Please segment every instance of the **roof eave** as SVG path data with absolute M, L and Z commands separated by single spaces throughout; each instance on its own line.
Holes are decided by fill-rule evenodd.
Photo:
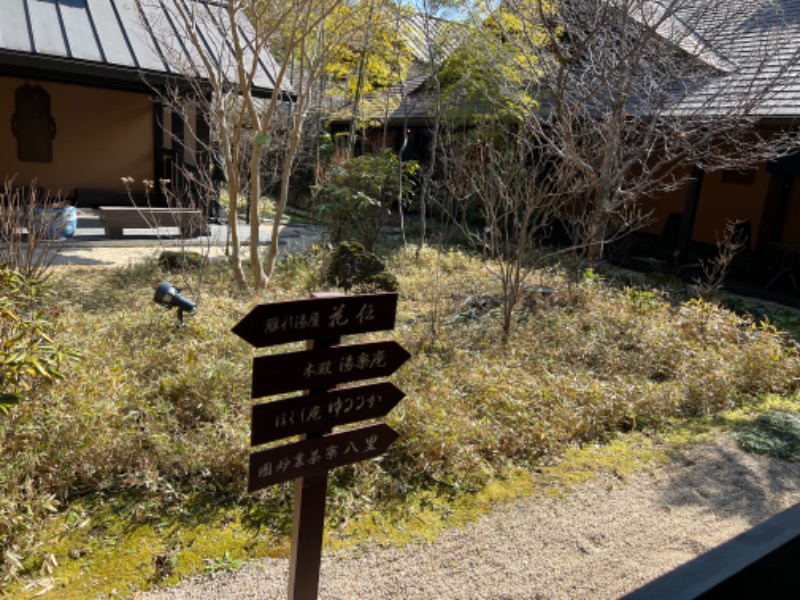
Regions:
M 151 94 L 155 91 L 168 85 L 188 86 L 188 78 L 180 74 L 170 74 L 131 67 L 124 67 L 60 57 L 43 55 L 34 55 L 27 53 L 4 50 L 0 50 L 0 76 L 16 77 L 21 79 L 46 81 L 147 94 Z M 257 97 L 269 97 L 272 93 L 271 89 L 260 87 L 252 87 L 252 94 Z

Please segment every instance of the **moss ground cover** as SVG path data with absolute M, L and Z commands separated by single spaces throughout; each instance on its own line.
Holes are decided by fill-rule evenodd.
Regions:
M 766 397 L 795 411 L 800 360 L 794 340 L 772 327 L 711 304 L 655 288 L 634 276 L 563 269 L 557 263 L 538 272 L 521 306 L 508 343 L 500 343 L 499 285 L 479 258 L 453 250 L 395 251 L 387 254 L 389 268 L 398 276 L 401 297 L 395 337 L 414 357 L 394 378 L 408 397 L 387 419 L 403 436 L 382 459 L 333 471 L 328 510 L 330 543 L 335 546 L 371 538 L 394 544 L 430 535 L 440 527 L 467 519 L 499 498 L 529 493 L 544 481 L 577 481 L 596 468 L 610 468 L 622 474 L 664 460 L 653 433 L 672 429 L 689 417 L 696 423 L 739 407 L 750 410 Z M 64 380 L 40 388 L 0 421 L 0 535 L 5 554 L 0 559 L 0 580 L 22 598 L 51 587 L 48 598 L 86 597 L 87 589 L 114 597 L 202 570 L 235 568 L 245 556 L 285 555 L 291 518 L 291 486 L 281 485 L 252 496 L 245 494 L 250 412 L 249 390 L 252 349 L 229 330 L 256 303 L 303 297 L 322 286 L 326 255 L 317 251 L 285 261 L 268 293 L 258 298 L 237 292 L 223 265 L 210 266 L 204 274 L 172 273 L 168 277 L 198 303 L 198 314 L 178 329 L 173 315 L 151 302 L 153 286 L 167 276 L 156 263 L 116 270 L 77 269 L 52 280 L 58 291 L 59 342 L 81 355 L 63 368 Z

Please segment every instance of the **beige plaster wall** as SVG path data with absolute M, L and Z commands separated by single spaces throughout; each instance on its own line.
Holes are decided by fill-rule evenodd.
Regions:
M 721 238 L 725 230 L 727 220 L 751 221 L 751 244 L 754 249 L 766 198 L 771 175 L 766 172 L 765 164 L 760 164 L 752 184 L 723 183 L 722 172 L 705 173 L 703 180 L 692 237 L 692 241 L 714 244 Z M 678 190 L 667 194 L 662 194 L 657 198 L 643 202 L 643 207 L 647 210 L 653 209 L 656 221 L 643 230 L 660 235 L 670 213 L 683 213 L 689 188 L 688 184 Z M 800 199 L 795 209 L 800 216 Z M 800 226 L 796 233 L 800 240 Z
M 693 241 L 715 244 L 721 239 L 726 227 L 726 220 L 751 221 L 751 244 L 754 248 L 765 204 L 771 174 L 766 172 L 766 164 L 759 165 L 753 184 L 722 183 L 722 172 L 705 173 L 692 237 Z
M 11 130 L 11 121 L 14 110 L 16 89 L 27 82 L 23 80 L 0 77 L 0 179 L 16 175 L 15 183 L 28 185 L 35 178 L 40 186 L 53 192 L 59 191 L 70 197 L 76 188 L 97 188 L 122 191 L 121 177 L 134 177 L 136 189 L 142 189 L 141 180 L 153 178 L 152 101 L 145 95 L 44 82 L 40 85 L 50 94 L 52 115 L 56 123 L 56 136 L 53 142 L 53 163 L 20 162 L 17 157 L 17 144 Z

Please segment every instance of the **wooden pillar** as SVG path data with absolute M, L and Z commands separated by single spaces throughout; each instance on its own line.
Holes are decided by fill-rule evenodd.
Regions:
M 290 561 L 290 568 L 287 594 L 288 600 L 315 600 L 318 596 L 328 481 L 328 470 L 299 478 L 295 480 L 294 511 Z M 307 342 L 307 349 L 328 349 L 341 343 L 341 336 L 333 336 Z M 311 294 L 311 298 L 336 298 L 342 295 L 336 292 L 319 292 Z M 331 433 L 331 428 L 306 434 L 305 439 L 315 439 Z M 307 395 L 329 391 L 324 388 L 306 390 Z
M 195 166 L 197 167 L 195 175 L 198 179 L 194 186 L 193 199 L 203 211 L 204 219 L 211 217 L 217 218 L 218 209 L 211 211 L 211 203 L 217 200 L 215 191 L 212 184 L 210 174 L 210 125 L 207 112 L 205 109 L 208 105 L 207 101 L 195 102 L 194 119 L 195 151 Z
M 185 200 L 186 190 L 184 172 L 184 161 L 185 123 L 182 115 L 179 111 L 171 110 L 171 136 L 173 163 L 172 172 L 170 175 L 171 183 L 170 188 L 176 197 L 172 200 L 176 201 L 178 205 L 183 205 Z
M 692 168 L 691 183 L 688 190 L 681 223 L 678 242 L 678 263 L 683 262 L 686 256 L 691 239 L 696 217 L 699 200 L 701 193 L 704 174 L 703 170 L 696 166 Z
M 153 180 L 155 187 L 154 191 L 160 198 L 161 194 L 161 180 L 170 175 L 164 173 L 164 151 L 165 147 L 164 142 L 164 106 L 157 98 L 153 103 Z
M 194 129 L 196 138 L 195 151 L 197 168 L 203 173 L 207 175 L 209 167 L 210 131 L 210 126 L 207 114 L 202 104 L 197 104 L 195 108 L 195 122 Z
M 783 231 L 792 193 L 794 180 L 796 176 L 788 174 L 772 172 L 766 196 L 764 209 L 758 233 L 757 249 L 762 250 L 773 243 L 778 243 L 782 241 Z
M 766 195 L 764 207 L 758 232 L 757 249 L 762 250 L 771 244 L 782 242 L 785 223 L 797 178 L 800 177 L 800 151 L 768 162 L 765 169 L 770 175 L 770 180 Z

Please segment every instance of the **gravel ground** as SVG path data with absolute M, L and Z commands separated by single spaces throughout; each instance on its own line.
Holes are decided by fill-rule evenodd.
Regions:
M 55 266 L 126 267 L 148 259 L 156 259 L 164 249 L 172 250 L 176 248 L 168 247 L 162 247 L 156 243 L 128 247 L 120 246 L 77 246 L 67 247 L 62 250 L 54 261 Z M 184 250 L 198 252 L 212 259 L 217 259 L 224 256 L 224 246 L 208 246 L 204 247 L 187 245 Z M 247 254 L 247 249 L 243 249 L 243 256 Z
M 146 235 L 126 235 L 122 239 L 112 240 L 106 239 L 102 234 L 102 229 L 88 228 L 80 231 L 74 238 L 60 242 L 54 264 L 60 266 L 124 267 L 146 259 L 158 257 L 163 250 L 181 250 L 194 251 L 213 259 L 224 259 L 225 252 L 226 229 L 222 226 L 212 225 L 212 237 L 188 240 L 183 243 L 176 237 L 164 234 L 163 240 L 150 232 Z M 301 223 L 282 226 L 279 245 L 281 255 L 306 250 L 320 240 L 320 228 Z M 261 244 L 265 249 L 271 234 L 271 223 L 265 222 L 261 227 Z M 240 224 L 240 233 L 243 241 L 250 237 L 245 225 Z M 249 247 L 245 245 L 240 250 L 243 259 L 249 259 Z
M 426 599 L 590 599 L 617 598 L 800 501 L 800 465 L 743 453 L 730 441 L 722 440 L 681 452 L 670 464 L 651 473 L 640 473 L 623 481 L 610 475 L 581 486 L 563 497 L 533 497 L 501 506 L 471 525 L 443 533 L 436 541 L 392 549 L 370 548 L 322 557 L 320 599 Z M 136 596 L 139 600 L 226 599 L 286 598 L 287 560 L 260 560 L 247 563 L 241 571 L 188 580 L 176 587 Z

